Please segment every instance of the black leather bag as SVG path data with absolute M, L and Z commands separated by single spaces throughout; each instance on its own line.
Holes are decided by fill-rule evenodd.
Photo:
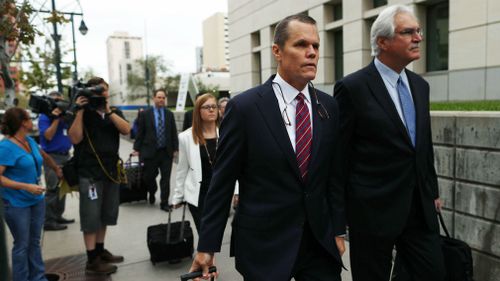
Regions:
M 78 185 L 79 181 L 79 178 L 77 168 L 77 161 L 75 157 L 73 155 L 73 157 L 63 164 L 63 165 L 62 169 L 64 178 L 70 187 Z
M 438 213 L 439 219 L 442 229 L 446 235 L 441 237 L 441 246 L 443 254 L 446 271 L 446 276 L 445 281 L 473 281 L 473 263 L 471 249 L 468 244 L 460 240 L 450 237 L 449 233 L 444 223 L 441 213 Z

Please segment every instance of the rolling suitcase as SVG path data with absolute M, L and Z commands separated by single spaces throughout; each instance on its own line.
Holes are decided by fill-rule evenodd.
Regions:
M 195 278 L 198 278 L 202 276 L 202 271 L 194 271 L 196 272 L 191 272 L 180 276 L 181 281 L 187 281 L 191 280 Z M 209 273 L 212 273 L 217 271 L 216 267 L 215 266 L 211 266 L 209 269 Z M 211 278 L 211 281 L 214 281 L 214 278 Z
M 169 223 L 149 226 L 147 230 L 147 243 L 150 254 L 150 259 L 153 264 L 164 261 L 176 261 L 187 257 L 191 258 L 194 252 L 193 243 L 193 232 L 189 221 L 185 221 L 186 202 L 183 205 L 182 221 L 178 222 L 171 222 L 171 213 L 172 211 L 169 207 L 168 222 Z
M 133 161 L 133 157 L 131 153 L 124 165 L 125 172 L 127 177 L 127 184 L 122 184 L 120 187 L 120 204 L 125 203 L 137 201 L 147 200 L 147 191 L 142 184 L 142 168 L 143 164 L 139 161 Z

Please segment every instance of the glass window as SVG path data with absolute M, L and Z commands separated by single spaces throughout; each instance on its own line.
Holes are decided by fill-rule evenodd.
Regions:
M 334 60 L 335 70 L 334 68 L 335 74 L 334 73 L 336 82 L 337 81 L 343 78 L 343 73 L 344 75 L 343 68 L 343 30 L 341 29 L 334 32 Z
M 124 44 L 125 57 L 126 59 L 130 59 L 130 43 L 127 41 L 125 41 Z
M 382 6 L 387 5 L 388 1 L 386 0 L 373 0 L 373 8 L 376 8 Z
M 434 5 L 428 6 L 427 9 L 426 38 L 425 37 L 426 47 L 426 60 L 427 72 L 431 71 L 448 70 L 448 58 L 449 36 L 449 2 L 445 1 Z
M 341 20 L 343 18 L 342 9 L 342 5 L 341 3 L 333 6 L 333 15 L 334 21 Z

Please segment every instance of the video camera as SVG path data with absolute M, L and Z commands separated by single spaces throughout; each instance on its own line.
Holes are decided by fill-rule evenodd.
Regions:
M 34 113 L 44 114 L 48 116 L 52 116 L 52 111 L 56 108 L 60 109 L 62 115 L 66 114 L 67 111 L 70 106 L 70 102 L 63 100 L 57 100 L 53 98 L 47 96 L 35 95 L 30 95 L 29 105 Z
M 73 104 L 78 97 L 82 96 L 88 98 L 88 104 L 86 104 L 84 108 L 91 110 L 103 109 L 106 105 L 106 98 L 102 95 L 105 90 L 105 88 L 101 86 L 89 86 L 79 81 L 72 87 Z

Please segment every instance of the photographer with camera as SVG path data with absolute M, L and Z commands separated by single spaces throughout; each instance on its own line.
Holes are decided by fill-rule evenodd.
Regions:
M 39 119 L 40 143 L 42 147 L 55 161 L 61 167 L 65 162 L 69 160 L 69 151 L 72 145 L 67 135 L 68 124 L 62 119 L 66 109 L 57 106 L 63 99 L 62 94 L 56 91 L 49 93 L 49 97 L 55 106 L 50 114 L 40 113 Z M 49 231 L 54 231 L 63 230 L 68 227 L 64 224 L 74 223 L 75 219 L 66 219 L 62 217 L 65 207 L 65 196 L 60 198 L 58 185 L 59 181 L 55 172 L 44 164 L 44 172 L 47 191 L 45 198 L 46 208 L 44 230 Z
M 109 104 L 108 84 L 101 78 L 95 77 L 90 79 L 84 89 L 77 89 L 74 112 L 75 116 L 68 132 L 69 138 L 75 146 L 75 153 L 79 180 L 80 202 L 80 223 L 88 258 L 86 266 L 86 274 L 110 274 L 116 272 L 117 266 L 109 264 L 124 261 L 123 256 L 114 255 L 104 248 L 106 229 L 108 225 L 116 225 L 118 216 L 119 202 L 119 184 L 118 169 L 120 134 L 125 135 L 129 134 L 131 128 L 120 110 L 111 108 Z

